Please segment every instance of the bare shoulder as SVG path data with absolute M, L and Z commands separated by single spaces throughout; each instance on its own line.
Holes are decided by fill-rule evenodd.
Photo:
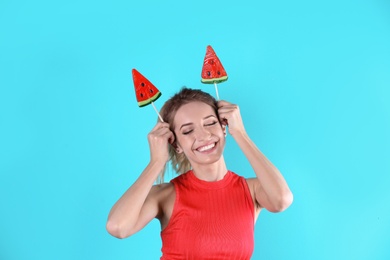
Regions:
M 150 190 L 146 199 L 146 201 L 154 205 L 158 206 L 160 212 L 161 205 L 164 204 L 167 199 L 168 198 L 174 194 L 174 187 L 172 183 L 163 183 L 161 184 L 157 184 L 152 186 Z
M 150 191 L 150 195 L 154 197 L 160 201 L 162 199 L 167 196 L 171 195 L 175 192 L 174 187 L 175 186 L 171 183 L 161 183 L 163 184 L 159 184 L 153 185 Z

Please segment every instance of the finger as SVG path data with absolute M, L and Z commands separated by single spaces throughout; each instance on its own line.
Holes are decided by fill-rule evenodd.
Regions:
M 220 111 L 220 109 L 224 110 L 222 109 L 234 110 L 238 109 L 238 105 L 234 104 L 227 104 L 218 108 Z
M 161 125 L 161 127 L 156 129 L 157 130 L 152 131 L 153 134 L 157 136 L 163 137 L 163 138 L 168 140 L 169 143 L 172 143 L 175 139 L 174 133 L 169 129 L 169 125 L 167 124 L 165 125 Z
M 224 100 L 220 100 L 220 102 L 219 100 L 217 104 L 218 108 L 232 104 Z
M 227 126 L 228 124 L 228 118 L 227 120 L 226 114 L 225 116 L 223 112 L 222 115 L 220 112 L 219 117 L 219 119 L 222 125 Z
M 221 116 L 230 117 L 237 109 L 237 108 L 233 106 L 231 107 L 226 107 L 218 109 L 218 114 Z
M 169 135 L 168 141 L 171 145 L 172 144 L 175 142 L 175 135 L 171 132 Z
M 166 138 L 169 144 L 172 144 L 175 140 L 175 136 L 173 132 L 168 129 L 161 135 L 165 136 L 163 137 Z
M 169 124 L 165 122 L 158 122 L 153 128 L 151 131 L 152 132 L 158 130 L 158 129 L 167 128 L 169 129 Z
M 218 112 L 219 114 L 224 113 L 235 113 L 233 112 L 238 111 L 238 106 L 234 105 L 228 105 L 230 106 L 225 106 L 218 109 Z
M 162 138 L 165 139 L 164 135 L 171 132 L 168 127 L 167 127 L 163 125 L 158 125 L 160 126 L 155 126 L 151 132 L 149 132 L 148 137 L 149 140 L 157 140 Z

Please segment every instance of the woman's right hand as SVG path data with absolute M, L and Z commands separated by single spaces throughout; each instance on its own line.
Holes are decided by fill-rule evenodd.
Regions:
M 160 162 L 165 164 L 169 159 L 169 153 L 168 146 L 173 143 L 175 138 L 173 132 L 169 128 L 169 124 L 164 122 L 158 122 L 148 135 L 148 139 L 150 150 L 150 162 Z

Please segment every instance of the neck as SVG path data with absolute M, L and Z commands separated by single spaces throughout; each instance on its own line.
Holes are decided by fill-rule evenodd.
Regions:
M 216 162 L 211 164 L 199 165 L 192 165 L 194 174 L 197 178 L 206 181 L 210 181 L 210 182 L 214 181 L 218 181 L 223 179 L 227 172 L 227 168 L 223 157 L 222 155 L 221 158 Z

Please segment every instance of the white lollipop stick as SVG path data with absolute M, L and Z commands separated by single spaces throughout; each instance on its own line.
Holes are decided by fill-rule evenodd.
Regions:
M 151 103 L 160 120 L 162 122 L 164 122 L 161 116 L 155 106 L 153 100 Z
M 217 101 L 221 100 L 219 98 L 218 88 L 216 82 L 214 82 L 215 89 L 216 91 Z

